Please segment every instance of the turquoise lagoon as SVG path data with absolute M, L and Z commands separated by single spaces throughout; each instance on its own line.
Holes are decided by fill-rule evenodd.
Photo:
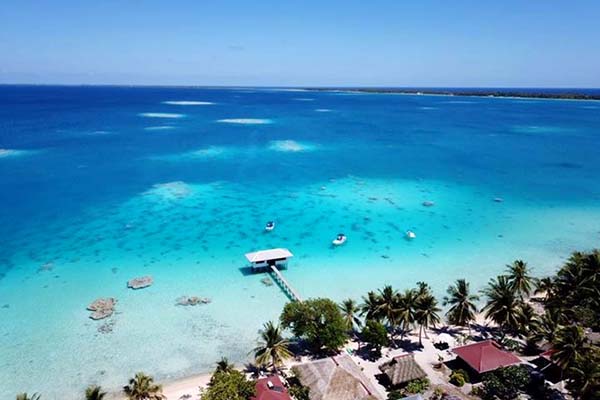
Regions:
M 76 398 L 90 382 L 115 390 L 139 369 L 164 380 L 209 370 L 222 355 L 240 363 L 247 362 L 262 323 L 276 318 L 287 299 L 277 286 L 267 287 L 245 269 L 245 252 L 272 247 L 288 247 L 295 255 L 284 274 L 303 297 L 359 298 L 368 291 L 389 283 L 401 290 L 421 281 L 429 282 L 440 297 L 455 278 L 466 278 L 478 289 L 517 257 L 527 260 L 538 276 L 553 272 L 573 250 L 598 247 L 600 236 L 600 157 L 600 106 L 595 102 L 387 95 L 238 88 L 232 89 L 0 86 L 0 149 L 0 201 L 0 398 L 13 398 L 16 391 L 43 392 L 45 399 Z M 98 297 L 117 297 L 116 314 L 108 320 L 92 321 L 85 306 Z M 140 275 L 153 275 L 155 285 L 139 291 L 127 290 L 126 281 Z M 177 297 L 195 295 L 212 298 L 211 304 L 192 307 L 175 306 Z M 345 246 L 332 248 L 330 242 L 341 231 L 349 237 Z M 277 228 L 268 234 L 262 229 L 267 220 L 276 220 Z M 410 228 L 417 238 L 408 242 L 403 235 Z

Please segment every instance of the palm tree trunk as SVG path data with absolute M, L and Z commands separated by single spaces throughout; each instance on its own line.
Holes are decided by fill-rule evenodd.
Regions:
M 423 347 L 422 342 L 422 330 L 423 326 L 421 324 L 419 327 L 419 343 L 420 347 Z

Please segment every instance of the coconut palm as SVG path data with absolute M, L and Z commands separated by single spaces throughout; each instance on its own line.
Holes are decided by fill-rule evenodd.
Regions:
M 402 336 L 411 329 L 415 321 L 415 317 L 416 303 L 418 298 L 418 294 L 416 290 L 412 289 L 407 289 L 404 293 L 397 296 L 397 305 L 396 310 L 397 316 L 397 320 L 399 324 L 402 329 Z
M 365 317 L 368 321 L 370 319 L 379 321 L 382 319 L 380 313 L 379 304 L 380 306 L 380 299 L 378 295 L 373 291 L 369 291 L 366 296 L 367 297 L 363 296 L 363 302 L 360 307 L 360 315 Z
M 532 333 L 532 338 L 535 342 L 539 342 L 543 340 L 548 343 L 554 343 L 562 326 L 562 316 L 556 311 L 552 309 L 547 309 L 541 317 L 540 317 L 537 325 Z
M 391 285 L 386 285 L 379 292 L 379 300 L 378 313 L 387 321 L 390 328 L 394 329 L 397 325 L 397 311 L 398 295 L 397 291 L 393 289 Z
M 419 323 L 419 344 L 422 348 L 422 332 L 425 331 L 425 335 L 427 338 L 427 329 L 431 326 L 436 327 L 434 326 L 440 322 L 440 318 L 438 314 L 441 310 L 437 305 L 438 303 L 436 298 L 430 294 L 423 294 L 418 296 L 415 305 L 415 320 L 418 325 Z
M 345 299 L 339 306 L 349 331 L 354 331 L 354 327 L 361 327 L 361 321 L 358 315 L 359 311 L 359 307 L 353 299 Z
M 535 279 L 529 274 L 530 272 L 526 262 L 520 260 L 516 260 L 511 264 L 507 266 L 508 280 L 512 288 L 519 296 L 521 300 L 530 295 L 535 285 Z
M 582 327 L 575 325 L 569 325 L 559 330 L 553 346 L 554 351 L 552 357 L 553 361 L 560 367 L 565 370 L 574 365 L 576 361 L 580 360 L 586 350 L 586 338 Z
M 129 400 L 163 400 L 166 398 L 162 392 L 162 386 L 158 384 L 155 384 L 153 378 L 141 372 L 140 372 L 135 375 L 135 377 L 129 380 L 129 384 L 123 387 L 123 391 Z
M 539 331 L 540 325 L 540 319 L 538 315 L 530 304 L 525 303 L 521 304 L 518 316 L 519 324 L 519 335 L 529 337 L 531 337 L 534 333 Z
M 554 289 L 554 281 L 552 277 L 543 277 L 545 278 L 538 279 L 535 287 L 534 294 L 537 294 L 544 293 L 544 301 L 547 301 L 551 294 Z
M 451 305 L 446 314 L 450 324 L 467 327 L 469 331 L 469 336 L 471 336 L 471 322 L 475 320 L 475 316 L 477 309 L 475 302 L 479 300 L 479 296 L 470 293 L 469 284 L 465 279 L 458 279 L 452 287 L 452 285 L 447 288 L 447 296 L 444 297 L 443 302 L 444 306 Z
M 215 372 L 223 372 L 228 373 L 232 372 L 235 368 L 234 364 L 230 363 L 227 357 L 222 357 L 216 364 Z
M 420 297 L 427 296 L 431 294 L 431 287 L 426 282 L 420 281 L 418 282 L 417 283 L 417 290 L 416 288 L 417 296 Z
M 259 344 L 253 351 L 255 355 L 256 364 L 266 366 L 270 364 L 275 371 L 282 363 L 284 360 L 293 356 L 289 348 L 289 341 L 282 337 L 280 326 L 274 324 L 270 321 L 265 323 L 263 328 L 260 332 L 260 339 Z
M 85 395 L 85 399 L 88 400 L 103 400 L 107 393 L 102 391 L 100 386 L 94 385 L 92 385 L 87 388 L 86 387 Z
M 34 393 L 34 394 L 30 396 L 26 393 L 21 393 L 16 395 L 16 400 L 39 400 L 41 399 L 41 395 L 37 393 Z
M 600 394 L 600 355 L 591 354 L 578 361 L 576 361 L 574 366 L 569 369 L 569 380 L 567 383 L 567 388 L 576 399 L 599 399 L 598 395 Z
M 488 300 L 486 304 L 482 309 L 485 313 L 485 317 L 490 319 L 498 325 L 503 336 L 504 336 L 507 330 L 514 332 L 519 331 L 520 322 L 519 318 L 521 309 L 521 302 L 516 296 L 513 287 L 506 276 L 498 276 L 495 280 L 491 279 L 488 284 L 488 287 L 482 291 L 487 296 Z

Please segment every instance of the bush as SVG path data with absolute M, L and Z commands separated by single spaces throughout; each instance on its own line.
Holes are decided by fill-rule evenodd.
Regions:
M 298 385 L 291 385 L 289 388 L 289 392 L 290 396 L 296 400 L 310 400 L 309 388 L 304 386 Z
M 499 369 L 484 375 L 483 379 L 482 394 L 483 399 L 490 400 L 500 399 L 501 400 L 512 400 L 518 396 L 518 394 L 526 388 L 530 381 L 530 375 L 528 370 L 522 366 L 511 366 Z
M 427 378 L 424 378 L 420 379 L 416 379 L 409 382 L 405 388 L 405 392 L 411 394 L 423 393 L 424 392 L 429 388 L 430 383 L 428 379 Z
M 203 400 L 245 400 L 254 395 L 255 393 L 255 382 L 247 380 L 245 375 L 239 371 L 235 370 L 229 371 L 223 371 L 217 370 L 212 376 L 207 388 L 201 392 L 200 397 Z
M 372 320 L 368 320 L 365 325 L 361 333 L 361 339 L 367 343 L 371 346 L 379 353 L 382 347 L 389 345 L 389 340 L 387 335 L 387 331 L 384 325 L 377 321 Z
M 460 387 L 464 386 L 464 384 L 469 382 L 469 376 L 467 372 L 465 370 L 461 369 L 456 369 L 458 370 L 453 371 L 450 377 L 450 383 L 451 383 L 456 386 Z

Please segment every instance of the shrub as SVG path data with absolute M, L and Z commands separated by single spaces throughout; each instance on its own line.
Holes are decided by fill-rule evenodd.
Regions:
M 460 387 L 464 386 L 464 384 L 469 382 L 469 376 L 467 372 L 465 370 L 461 369 L 456 369 L 458 370 L 453 371 L 450 377 L 450 383 L 454 384 L 456 386 Z
M 361 333 L 361 337 L 363 341 L 367 343 L 375 349 L 379 353 L 382 347 L 389 345 L 389 340 L 387 335 L 387 331 L 384 325 L 377 321 L 372 320 L 368 320 L 365 325 Z
M 483 399 L 490 400 L 500 399 L 501 400 L 511 400 L 517 397 L 519 393 L 523 391 L 530 382 L 530 375 L 526 368 L 522 366 L 511 366 L 499 369 L 484 375 L 483 379 L 482 394 Z
M 405 388 L 405 392 L 410 394 L 414 394 L 421 393 L 425 392 L 429 387 L 430 382 L 427 378 L 424 378 L 420 379 L 416 379 L 409 382 Z

